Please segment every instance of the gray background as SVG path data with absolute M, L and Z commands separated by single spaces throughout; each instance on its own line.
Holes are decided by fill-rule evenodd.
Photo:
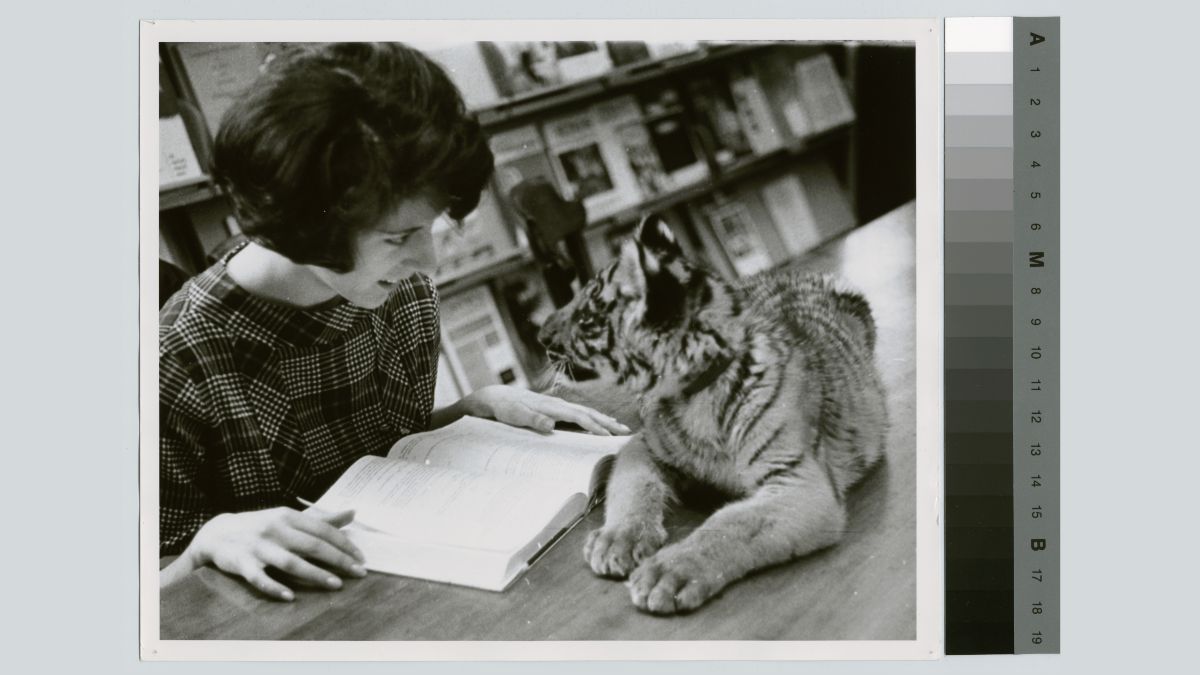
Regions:
M 625 673 L 925 673 L 1180 672 L 1194 668 L 1197 547 L 1193 538 L 1197 473 L 1195 307 L 1192 259 L 1200 248 L 1194 205 L 1197 146 L 1192 42 L 1198 12 L 1182 3 L 1145 0 L 1129 6 L 1079 2 L 824 2 L 609 0 L 577 8 L 575 17 L 860 17 L 1035 14 L 1063 16 L 1063 486 L 1063 656 L 957 658 L 917 663 L 838 663 L 636 664 L 621 667 Z M 341 0 L 335 14 L 313 3 L 212 0 L 206 3 L 146 0 L 102 3 L 30 3 L 6 6 L 0 47 L 4 72 L 3 233 L 3 444 L 3 652 L 0 659 L 18 672 L 329 672 L 324 664 L 138 664 L 137 660 L 137 152 L 137 20 L 141 18 L 491 18 L 502 8 L 494 2 L 395 3 Z M 346 664 L 336 670 L 437 673 L 606 673 L 612 664 Z M 564 16 L 557 0 L 505 3 L 508 17 Z

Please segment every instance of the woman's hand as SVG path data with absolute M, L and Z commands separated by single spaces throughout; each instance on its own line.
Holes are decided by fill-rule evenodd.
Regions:
M 295 599 L 292 590 L 269 576 L 264 568 L 272 567 L 307 585 L 336 589 L 342 586 L 341 578 L 327 570 L 336 570 L 348 576 L 365 577 L 362 553 L 340 529 L 353 520 L 353 511 L 331 513 L 312 508 L 302 512 L 285 507 L 258 511 L 221 514 L 208 521 L 198 532 L 182 556 L 159 575 L 162 584 L 209 563 L 228 573 L 240 576 L 269 597 L 289 601 Z
M 489 418 L 515 426 L 530 428 L 547 433 L 553 430 L 557 421 L 573 423 L 594 434 L 606 436 L 631 434 L 631 430 L 615 419 L 591 408 L 566 401 L 559 398 L 505 385 L 491 385 L 479 389 L 466 396 L 461 402 L 467 414 L 478 417 Z

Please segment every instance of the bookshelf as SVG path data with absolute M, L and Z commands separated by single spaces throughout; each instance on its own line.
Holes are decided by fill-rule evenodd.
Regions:
M 601 75 L 521 95 L 475 111 L 481 124 L 492 130 L 523 124 L 568 108 L 580 106 L 605 98 L 618 96 L 640 85 L 659 80 L 684 76 L 697 69 L 714 67 L 729 59 L 769 48 L 771 43 L 753 43 L 707 46 L 688 53 L 619 66 Z
M 813 245 L 863 221 L 852 215 L 866 204 L 871 211 L 886 206 L 858 196 L 873 186 L 860 178 L 880 161 L 862 142 L 862 119 L 886 114 L 887 97 L 872 92 L 869 111 L 859 109 L 858 50 L 855 46 L 794 43 L 737 42 L 697 45 L 692 51 L 628 63 L 591 76 L 486 103 L 474 111 L 490 137 L 525 133 L 535 137 L 544 173 L 569 198 L 580 187 L 566 171 L 568 155 L 585 146 L 555 147 L 546 129 L 555 119 L 591 114 L 602 134 L 593 161 L 603 161 L 618 201 L 590 219 L 583 236 L 610 245 L 648 212 L 664 214 L 692 251 L 727 276 L 739 276 L 733 257 L 723 250 L 731 227 L 760 238 L 759 249 L 771 251 L 771 265 L 783 264 L 781 242 L 805 240 Z M 484 263 L 438 280 L 439 294 L 447 300 L 488 288 L 497 307 L 487 315 L 503 317 L 503 331 L 512 343 L 507 352 L 530 376 L 543 364 L 527 315 L 549 312 L 547 294 L 513 208 L 507 203 L 501 158 L 497 152 L 497 175 L 489 188 L 498 207 L 483 226 L 503 228 L 513 245 L 496 247 Z M 238 232 L 231 207 L 222 191 L 205 176 L 202 180 L 160 192 L 161 252 L 174 255 L 186 272 L 197 273 L 207 262 L 215 241 Z M 640 123 L 646 128 L 672 116 L 681 121 L 693 163 L 649 191 L 640 168 L 630 169 L 632 149 L 611 149 L 617 134 L 596 111 L 623 98 L 640 107 Z M 187 127 L 202 163 L 212 145 L 214 112 L 203 104 L 205 82 L 195 87 L 189 76 L 189 66 L 177 45 L 162 45 L 160 75 L 191 113 Z M 804 237 L 781 237 L 775 228 L 789 226 L 777 216 L 794 206 L 764 203 L 764 187 L 782 178 L 803 176 L 815 166 L 830 167 L 819 194 L 804 195 L 803 187 L 789 190 L 773 189 L 770 195 L 791 194 L 810 220 Z M 240 45 L 218 63 L 226 81 L 247 81 L 269 47 Z M 818 110 L 839 101 L 850 108 L 826 123 L 804 105 L 816 95 Z M 818 82 L 832 82 L 832 92 L 800 92 L 796 80 L 815 70 Z M 652 96 L 664 91 L 678 91 L 677 107 L 665 113 L 653 108 Z M 834 226 L 822 221 L 829 194 L 846 207 L 835 209 Z M 867 68 L 876 83 L 907 71 Z M 746 207 L 735 210 L 748 222 L 729 224 L 730 202 L 746 201 Z M 715 235 L 706 214 L 721 213 L 724 239 Z M 655 145 L 659 173 L 671 174 L 662 145 Z M 588 259 L 595 266 L 608 257 L 589 243 Z M 613 166 L 613 153 L 625 156 L 626 166 Z M 747 85 L 759 108 L 746 103 Z M 752 132 L 750 119 L 756 114 L 759 129 Z M 871 64 L 880 63 L 879 52 L 871 52 Z M 891 153 L 904 138 L 890 140 Z M 721 208 L 705 208 L 715 198 Z M 888 135 L 876 129 L 873 139 Z M 541 294 L 541 305 L 529 298 Z

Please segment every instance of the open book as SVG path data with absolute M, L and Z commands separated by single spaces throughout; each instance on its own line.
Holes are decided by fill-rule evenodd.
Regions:
M 316 503 L 317 508 L 332 511 L 355 508 L 355 521 L 345 530 L 364 553 L 366 568 L 376 571 L 499 591 L 511 584 L 548 545 L 587 514 L 612 458 L 629 437 L 608 437 L 564 431 L 543 434 L 477 418 L 465 417 L 442 429 L 410 435 L 393 446 L 386 457 L 366 456 L 354 463 Z

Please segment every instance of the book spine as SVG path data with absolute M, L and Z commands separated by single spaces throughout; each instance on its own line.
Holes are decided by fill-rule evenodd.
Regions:
M 822 237 L 802 184 L 795 175 L 789 174 L 767 181 L 761 190 L 764 203 L 774 222 L 789 256 L 796 256 L 821 243 Z
M 175 114 L 158 120 L 159 128 L 159 187 L 160 191 L 193 184 L 205 181 L 207 177 L 201 167 L 181 115 Z
M 711 144 L 711 155 L 719 165 L 727 165 L 749 155 L 753 152 L 742 128 L 732 96 L 728 90 L 727 84 L 712 77 L 691 81 L 688 90 L 702 133 Z
M 820 133 L 829 129 L 855 121 L 855 113 L 846 90 L 829 54 L 822 53 L 797 61 L 794 67 L 795 77 L 804 106 L 811 123 L 813 133 Z
M 828 161 L 821 159 L 813 159 L 802 163 L 795 172 L 802 184 L 816 224 L 821 234 L 821 240 L 826 241 L 853 228 L 856 223 L 848 198 L 837 179 Z
M 785 141 L 782 131 L 761 84 L 753 74 L 743 69 L 737 69 L 731 73 L 730 88 L 738 115 L 753 151 L 760 156 L 784 147 Z
M 799 92 L 791 64 L 791 57 L 783 50 L 772 50 L 772 52 L 752 61 L 752 69 L 763 87 L 766 97 L 774 103 L 772 108 L 776 118 L 782 120 L 787 142 L 803 138 L 812 133 L 812 127 Z

